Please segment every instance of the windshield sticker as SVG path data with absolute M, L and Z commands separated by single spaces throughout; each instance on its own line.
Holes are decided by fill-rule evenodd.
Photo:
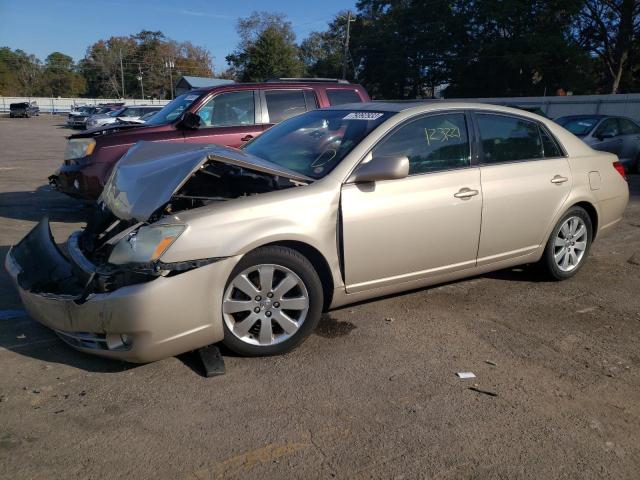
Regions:
M 198 95 L 189 95 L 184 99 L 187 101 L 192 101 L 198 98 Z
M 453 138 L 457 139 L 461 139 L 460 131 L 458 127 L 442 127 L 433 129 L 425 128 L 425 133 L 427 144 L 431 146 L 431 142 L 444 142 L 448 141 Z
M 342 120 L 367 120 L 365 121 L 375 120 L 383 116 L 383 113 L 367 112 L 352 112 L 345 116 Z

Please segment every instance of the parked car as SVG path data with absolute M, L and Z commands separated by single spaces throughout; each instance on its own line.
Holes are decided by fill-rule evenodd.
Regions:
M 596 150 L 609 152 L 617 155 L 627 172 L 638 172 L 640 164 L 640 126 L 630 118 L 602 115 L 575 115 L 557 118 L 556 122 L 580 138 L 586 143 Z
M 74 128 L 85 128 L 87 119 L 89 116 L 93 115 L 102 110 L 100 107 L 93 105 L 83 105 L 69 112 L 67 119 L 67 126 Z
M 144 124 L 115 124 L 70 136 L 63 165 L 49 179 L 52 186 L 69 195 L 91 201 L 97 199 L 114 165 L 135 142 L 142 141 L 183 142 L 191 143 L 216 144 L 237 147 L 257 136 L 272 125 L 292 116 L 314 109 L 347 103 L 369 101 L 369 96 L 361 86 L 342 81 L 320 81 L 287 79 L 254 84 L 231 84 L 190 91 L 177 97 L 158 112 Z
M 65 342 L 82 351 L 135 362 L 147 362 L 221 342 L 242 355 L 272 355 L 291 350 L 314 330 L 324 309 L 523 264 L 539 263 L 553 280 L 570 279 L 584 264 L 593 240 L 620 221 L 630 193 L 616 156 L 593 150 L 557 124 L 536 115 L 504 107 L 464 103 L 370 103 L 311 111 L 280 123 L 239 149 L 210 145 L 140 142 L 118 162 L 87 228 L 70 236 L 67 259 L 57 248 L 45 219 L 6 255 L 6 267 L 17 286 L 26 309 L 33 318 L 56 331 Z
M 22 117 L 27 118 L 34 116 L 38 116 L 40 112 L 37 102 L 34 101 L 30 102 L 26 102 L 10 103 L 10 118 Z
M 94 115 L 103 115 L 122 108 L 121 104 L 105 104 L 101 105 L 85 105 L 79 106 L 71 110 L 68 115 L 67 126 L 72 128 L 83 129 L 87 128 L 87 120 Z
M 129 122 L 134 123 L 145 123 L 149 120 L 155 115 L 156 111 L 146 113 L 137 119 L 129 119 Z
M 149 113 L 154 113 L 160 110 L 163 106 L 141 105 L 137 105 L 135 106 L 128 106 L 112 111 L 105 113 L 101 113 L 93 115 L 86 120 L 86 127 L 89 129 L 93 129 L 97 127 L 119 123 L 136 122 L 143 116 Z

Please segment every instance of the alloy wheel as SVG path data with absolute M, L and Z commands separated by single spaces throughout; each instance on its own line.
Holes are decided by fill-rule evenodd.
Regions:
M 309 308 L 309 296 L 305 284 L 297 274 L 286 267 L 274 264 L 260 264 L 249 268 L 239 273 L 229 284 L 224 295 L 222 307 L 224 320 L 230 332 L 240 340 L 252 345 L 267 346 L 278 344 L 292 337 L 306 319 Z
M 588 236 L 587 228 L 583 219 L 577 216 L 572 216 L 565 220 L 559 230 L 554 242 L 554 259 L 559 269 L 564 272 L 569 272 L 575 269 L 580 263 L 586 251 Z

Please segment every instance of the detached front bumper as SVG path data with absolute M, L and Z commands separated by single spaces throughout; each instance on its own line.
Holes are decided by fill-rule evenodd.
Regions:
M 227 258 L 205 266 L 170 276 L 161 276 L 147 282 L 125 286 L 108 293 L 88 293 L 86 289 L 92 265 L 72 241 L 69 245 L 69 261 L 58 249 L 51 235 L 47 220 L 43 219 L 20 243 L 10 249 L 5 260 L 5 266 L 17 288 L 26 310 L 33 319 L 56 331 L 63 340 L 78 350 L 102 356 L 138 363 L 150 362 L 196 349 L 223 340 L 221 309 L 224 286 L 237 258 Z

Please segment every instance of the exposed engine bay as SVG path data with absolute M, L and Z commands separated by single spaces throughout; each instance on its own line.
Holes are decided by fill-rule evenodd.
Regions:
M 46 217 L 15 248 L 14 253 L 25 269 L 25 287 L 33 292 L 72 297 L 78 304 L 84 301 L 93 293 L 109 292 L 125 286 L 149 281 L 162 276 L 171 276 L 216 262 L 220 258 L 207 258 L 171 263 L 161 262 L 162 255 L 187 227 L 171 221 L 171 216 L 175 213 L 216 203 L 306 185 L 314 181 L 238 150 L 212 145 L 162 145 L 146 142 L 142 142 L 132 147 L 116 166 L 84 229 L 71 235 L 67 243 L 66 256 L 59 250 L 53 238 Z

